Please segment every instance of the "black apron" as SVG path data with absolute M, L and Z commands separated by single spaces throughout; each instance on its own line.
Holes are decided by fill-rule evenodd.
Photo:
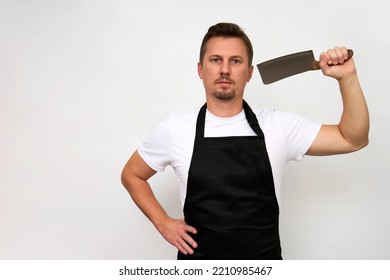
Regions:
M 197 229 L 197 235 L 191 235 L 198 244 L 193 255 L 185 255 L 178 251 L 178 259 L 277 259 L 281 259 L 281 251 L 279 235 L 279 209 L 274 186 L 272 171 L 265 144 L 263 133 L 253 112 L 245 101 L 243 101 L 246 118 L 257 136 L 211 137 L 204 138 L 205 119 L 207 104 L 202 107 L 198 115 L 194 148 L 188 176 L 187 191 L 184 208 L 185 222 Z

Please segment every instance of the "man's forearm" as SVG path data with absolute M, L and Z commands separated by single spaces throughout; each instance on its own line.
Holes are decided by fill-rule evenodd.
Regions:
M 156 198 L 147 180 L 156 173 L 155 171 L 148 167 L 138 154 L 138 152 L 135 152 L 126 165 L 123 170 L 121 178 L 122 183 L 132 198 L 135 203 L 138 207 L 156 227 L 164 217 L 168 216 Z
M 340 89 L 343 101 L 343 111 L 339 125 L 340 130 L 344 138 L 353 145 L 359 148 L 368 144 L 369 120 L 369 115 L 367 105 L 357 75 L 353 74 L 343 78 L 339 82 Z
M 163 219 L 168 217 L 168 216 L 154 195 L 150 186 L 146 181 L 140 182 L 133 182 L 134 186 L 130 188 L 126 188 L 135 203 L 138 207 L 153 224 L 153 225 L 157 227 L 161 224 Z

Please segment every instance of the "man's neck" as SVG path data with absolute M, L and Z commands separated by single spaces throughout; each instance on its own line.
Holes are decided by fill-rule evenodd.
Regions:
M 206 96 L 207 107 L 208 111 L 214 115 L 220 117 L 224 118 L 231 117 L 235 116 L 241 112 L 243 108 L 243 100 L 241 99 L 235 98 L 231 100 L 221 100 L 214 98 L 207 98 Z

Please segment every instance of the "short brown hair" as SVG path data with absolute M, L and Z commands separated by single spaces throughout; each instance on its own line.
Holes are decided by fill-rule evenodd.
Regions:
M 244 42 L 246 46 L 249 61 L 249 65 L 252 65 L 253 55 L 253 48 L 250 40 L 241 27 L 236 24 L 232 23 L 218 23 L 218 24 L 211 26 L 208 30 L 204 37 L 201 45 L 200 52 L 199 60 L 201 64 L 203 63 L 204 53 L 205 55 L 208 40 L 214 37 L 235 38 L 241 38 Z

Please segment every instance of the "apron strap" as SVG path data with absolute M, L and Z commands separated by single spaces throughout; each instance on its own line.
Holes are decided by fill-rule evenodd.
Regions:
M 264 138 L 264 135 L 260 127 L 256 116 L 250 107 L 244 99 L 243 101 L 243 105 L 246 118 L 250 126 L 254 131 L 260 138 Z
M 196 130 L 196 134 L 195 139 L 202 138 L 204 138 L 205 120 L 206 111 L 207 107 L 207 103 L 205 103 L 201 108 L 198 115 L 197 119 Z

